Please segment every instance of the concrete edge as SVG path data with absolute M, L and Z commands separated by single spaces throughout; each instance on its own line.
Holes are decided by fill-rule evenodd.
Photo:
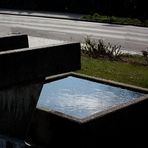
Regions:
M 0 52 L 0 55 L 6 54 L 10 54 L 11 52 L 11 54 L 19 52 L 23 52 L 35 50 L 39 50 L 43 48 L 47 48 L 52 47 L 50 48 L 54 47 L 63 46 L 71 44 L 71 45 L 74 44 L 79 44 L 79 42 L 67 42 L 58 44 L 51 45 L 53 44 L 49 45 L 34 47 L 29 47 L 18 49 L 11 50 L 3 51 Z
M 89 76 L 85 74 L 75 73 L 76 72 L 72 72 L 69 74 L 76 76 L 76 77 L 85 78 L 92 81 L 99 82 L 106 84 L 109 84 L 114 86 L 118 86 L 122 88 L 133 90 L 143 92 L 148 93 L 148 88 L 145 88 L 133 85 L 128 84 L 115 81 L 111 80 L 107 80 L 107 79 L 100 78 L 93 76 Z

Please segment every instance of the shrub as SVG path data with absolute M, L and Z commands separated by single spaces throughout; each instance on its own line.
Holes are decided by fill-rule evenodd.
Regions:
M 113 45 L 110 43 L 105 44 L 103 40 L 99 39 L 98 41 L 92 40 L 88 37 L 85 39 L 84 45 L 83 43 L 82 48 L 82 53 L 94 58 L 103 57 L 111 59 L 111 60 L 115 60 L 120 59 L 123 54 L 120 49 L 121 49 L 121 46 L 117 45 Z
M 142 55 L 144 56 L 146 62 L 148 63 L 148 48 L 145 48 L 147 49 L 142 51 Z

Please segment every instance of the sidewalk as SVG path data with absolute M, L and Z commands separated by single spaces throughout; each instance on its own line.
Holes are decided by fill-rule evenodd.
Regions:
M 0 25 L 0 37 L 5 36 L 11 34 L 11 28 L 9 27 L 4 26 Z
M 26 16 L 41 17 L 51 18 L 66 19 L 77 20 L 81 20 L 81 16 L 84 16 L 81 14 L 65 13 L 63 12 L 53 12 L 37 11 L 23 10 L 19 10 L 5 9 L 0 9 L 0 14 L 16 15 Z

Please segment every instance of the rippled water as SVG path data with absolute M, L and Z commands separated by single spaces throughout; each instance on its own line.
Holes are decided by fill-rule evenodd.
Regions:
M 91 115 L 95 113 L 100 112 L 111 107 L 124 103 L 144 95 L 141 93 L 108 85 L 100 83 L 98 83 L 87 80 L 70 76 L 68 77 L 63 79 L 48 83 L 44 84 L 37 106 L 39 108 L 43 108 L 47 110 L 53 110 L 78 118 L 82 119 Z

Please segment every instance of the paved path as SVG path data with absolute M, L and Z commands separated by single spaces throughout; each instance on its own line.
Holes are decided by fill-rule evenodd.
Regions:
M 99 23 L 80 21 L 79 19 L 80 15 L 76 20 L 76 15 L 75 17 L 69 14 L 65 14 L 65 20 L 64 18 L 64 14 L 54 14 L 51 17 L 47 12 L 43 18 L 44 13 L 26 12 L 17 12 L 13 11 L 13 13 L 5 13 L 0 11 L 0 24 L 5 26 L 10 27 L 12 32 L 17 32 L 26 33 L 33 36 L 37 36 L 42 37 L 62 40 L 75 41 L 84 41 L 84 39 L 88 36 L 93 39 L 102 39 L 107 42 L 111 42 L 113 44 L 118 44 L 122 46 L 122 48 L 129 51 L 140 52 L 145 49 L 148 45 L 148 28 L 144 27 L 127 26 L 121 25 L 115 25 L 111 24 Z M 69 18 L 66 18 L 67 15 L 69 15 Z M 26 13 L 28 14 L 23 14 Z
M 2 25 L 0 25 L 0 36 L 5 36 L 11 34 L 11 28 L 10 27 L 6 27 Z

